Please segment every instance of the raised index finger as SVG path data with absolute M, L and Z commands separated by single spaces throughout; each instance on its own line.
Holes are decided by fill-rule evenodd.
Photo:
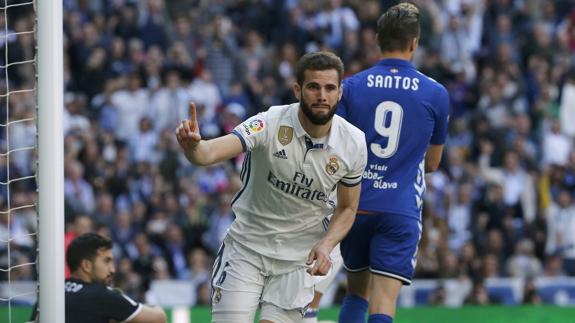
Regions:
M 190 107 L 190 120 L 194 122 L 196 122 L 197 121 L 196 116 L 196 106 L 194 102 L 190 102 L 189 109 Z

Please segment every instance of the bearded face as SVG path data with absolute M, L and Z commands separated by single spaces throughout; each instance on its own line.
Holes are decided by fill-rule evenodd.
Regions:
M 326 103 L 313 103 L 311 104 L 307 103 L 302 92 L 302 99 L 300 105 L 302 111 L 312 124 L 317 125 L 324 125 L 330 121 L 333 117 L 336 111 L 337 105 L 330 105 Z
M 339 85 L 338 73 L 334 70 L 326 70 L 322 71 L 306 71 L 306 76 L 304 84 L 300 87 L 295 87 L 296 95 L 300 100 L 300 108 L 307 119 L 314 125 L 325 125 L 332 119 L 336 111 L 336 107 L 341 95 L 341 88 Z

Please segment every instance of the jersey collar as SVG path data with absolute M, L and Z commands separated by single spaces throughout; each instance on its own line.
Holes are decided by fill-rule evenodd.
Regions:
M 295 135 L 298 138 L 308 135 L 301 124 L 298 117 L 298 112 L 300 108 L 300 103 L 294 103 L 291 107 L 291 123 L 293 124 Z M 332 122 L 331 127 L 328 134 L 327 146 L 334 148 L 337 143 L 337 136 L 340 124 L 339 123 L 340 121 L 338 116 L 334 115 Z
M 400 66 L 412 68 L 415 68 L 411 62 L 407 60 L 395 58 L 385 58 L 387 59 L 383 59 L 378 62 L 378 65 L 390 66 L 394 66 L 396 67 Z

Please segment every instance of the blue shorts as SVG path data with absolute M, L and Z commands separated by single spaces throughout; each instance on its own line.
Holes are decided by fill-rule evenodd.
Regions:
M 349 233 L 341 242 L 341 251 L 344 261 L 344 267 L 350 272 L 357 272 L 369 269 L 372 273 L 391 277 L 399 280 L 405 285 L 410 285 L 414 273 L 418 244 L 421 238 L 422 226 L 418 219 L 402 215 L 385 213 L 387 214 L 357 214 L 355 221 Z

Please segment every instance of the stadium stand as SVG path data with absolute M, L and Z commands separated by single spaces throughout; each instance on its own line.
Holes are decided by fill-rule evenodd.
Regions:
M 187 117 L 187 101 L 196 101 L 203 137 L 214 137 L 230 131 L 238 122 L 272 105 L 291 102 L 294 63 L 300 54 L 317 49 L 333 50 L 343 58 L 348 75 L 372 64 L 379 58 L 374 32 L 377 17 L 395 1 L 360 0 L 300 1 L 296 0 L 142 1 L 129 0 L 99 1 L 65 0 L 65 181 L 67 233 L 73 237 L 82 218 L 83 228 L 113 237 L 118 268 L 115 285 L 137 300 L 155 299 L 161 303 L 158 285 L 175 287 L 164 280 L 183 280 L 191 285 L 181 295 L 193 305 L 205 303 L 205 291 L 215 250 L 233 217 L 227 203 L 239 188 L 241 159 L 210 168 L 198 168 L 188 163 L 179 152 L 173 132 L 179 120 Z M 490 303 L 515 304 L 534 302 L 575 305 L 575 68 L 575 9 L 569 0 L 541 1 L 437 1 L 413 0 L 421 11 L 424 34 L 414 63 L 449 89 L 452 107 L 449 137 L 440 170 L 429 176 L 424 211 L 424 233 L 420 247 L 415 286 L 402 292 L 400 305 L 441 304 L 453 306 Z M 33 239 L 12 242 L 12 266 L 35 257 Z M 10 230 L 36 231 L 27 213 L 14 213 Z M 10 30 L 18 30 L 32 23 L 33 15 L 16 12 L 7 23 Z M 10 160 L 12 170 L 23 175 L 33 173 L 29 155 Z M 22 95 L 9 104 L 16 113 L 29 114 L 34 98 Z M 33 199 L 34 187 L 13 188 L 15 205 Z M 2 38 L 1 52 L 8 41 L 10 51 L 30 52 L 32 43 Z M 29 70 L 11 69 L 14 88 L 30 83 Z M 12 281 L 35 280 L 35 272 L 13 271 Z M 8 232 L 6 216 L 0 215 L 0 238 L 6 240 Z M 11 127 L 14 132 L 29 134 L 28 124 Z M 0 267 L 7 262 L 7 250 L 0 250 Z M 0 180 L 6 181 L 5 167 L 0 167 Z M 333 293 L 336 304 L 341 294 Z

